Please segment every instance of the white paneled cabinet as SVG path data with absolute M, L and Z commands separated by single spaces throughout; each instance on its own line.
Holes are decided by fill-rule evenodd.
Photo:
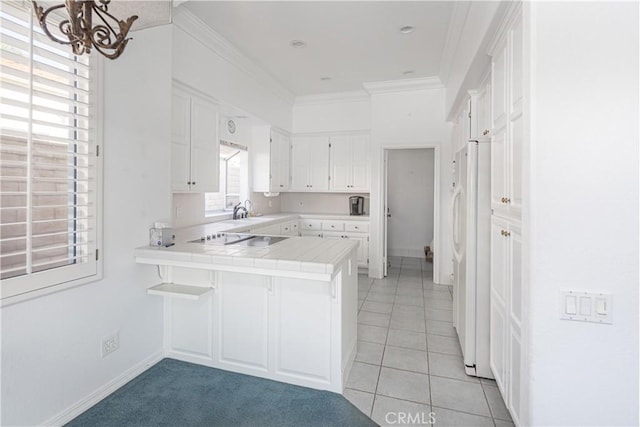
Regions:
M 522 113 L 522 24 L 518 21 L 507 33 L 492 55 L 492 127 L 491 131 L 492 139 L 492 170 L 492 208 L 496 214 L 517 218 L 521 216 L 522 200 L 522 138 L 523 134 Z
M 344 135 L 330 137 L 330 190 L 340 192 L 370 192 L 370 144 L 368 135 Z
M 296 137 L 292 138 L 291 149 L 291 191 L 306 192 L 329 191 L 329 138 L 325 136 L 311 136 L 309 137 Z
M 515 15 L 512 21 L 491 53 L 492 58 L 491 81 L 491 191 L 492 222 L 491 231 L 491 314 L 490 365 L 506 405 L 516 425 L 519 425 L 522 412 L 522 386 L 521 382 L 523 363 L 522 342 L 523 332 L 522 251 L 522 222 L 521 211 L 523 200 L 522 164 L 523 120 L 522 104 L 523 98 L 523 58 L 522 19 Z
M 513 222 L 494 216 L 492 220 L 491 235 L 491 309 L 490 322 L 491 326 L 490 355 L 490 365 L 508 408 L 511 410 L 512 416 L 517 417 L 520 412 L 520 394 L 521 386 L 520 379 L 522 320 L 522 278 L 521 262 L 522 244 L 520 228 Z
M 252 157 L 253 169 L 253 191 L 260 192 L 271 193 L 284 192 L 289 191 L 290 185 L 290 139 L 287 134 L 279 130 L 264 126 L 256 126 L 253 130 L 252 146 L 250 152 Z
M 219 159 L 218 114 L 216 105 L 196 95 L 174 87 L 172 101 L 171 171 L 171 187 L 173 192 L 191 192 L 198 193 L 219 191 Z

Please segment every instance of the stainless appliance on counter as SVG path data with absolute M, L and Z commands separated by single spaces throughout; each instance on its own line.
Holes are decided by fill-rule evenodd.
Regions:
M 351 196 L 350 198 L 349 196 L 350 214 L 353 216 L 364 215 L 364 197 L 360 196 Z

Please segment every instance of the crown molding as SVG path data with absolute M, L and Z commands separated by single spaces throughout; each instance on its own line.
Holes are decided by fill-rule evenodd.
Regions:
M 283 86 L 272 76 L 241 52 L 229 41 L 206 24 L 190 11 L 184 7 L 180 7 L 175 10 L 174 21 L 175 25 L 193 37 L 214 53 L 242 72 L 258 82 L 263 86 L 270 89 L 276 96 L 290 104 L 294 104 L 295 95 Z
M 441 57 L 441 64 L 439 72 L 439 76 L 444 85 L 447 83 L 459 44 L 461 36 L 467 20 L 471 4 L 469 1 L 459 1 L 454 3 L 453 9 L 444 46 Z
M 370 94 L 363 90 L 359 91 L 341 92 L 298 96 L 295 99 L 295 106 L 308 105 L 316 105 L 337 103 L 370 101 Z
M 493 33 L 487 44 L 486 52 L 489 56 L 493 56 L 497 47 L 507 36 L 507 30 L 521 15 L 522 5 L 522 1 L 509 1 L 503 11 L 500 19 L 496 25 Z
M 422 90 L 428 90 L 445 88 L 444 86 L 438 77 L 429 77 L 423 78 L 409 79 L 363 83 L 365 90 L 370 94 L 376 94 Z

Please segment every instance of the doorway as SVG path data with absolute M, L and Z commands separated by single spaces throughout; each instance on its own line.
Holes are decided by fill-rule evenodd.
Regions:
M 428 147 L 392 148 L 384 148 L 384 211 L 384 240 L 383 244 L 384 272 L 385 277 L 392 260 L 397 260 L 402 257 L 425 259 L 425 247 L 429 246 L 432 253 L 432 280 L 437 277 L 437 225 L 438 198 L 437 147 Z

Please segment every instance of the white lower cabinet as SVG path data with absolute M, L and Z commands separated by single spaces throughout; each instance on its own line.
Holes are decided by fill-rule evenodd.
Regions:
M 197 299 L 164 298 L 165 356 L 236 372 L 268 378 L 293 384 L 341 393 L 348 370 L 355 356 L 357 335 L 357 273 L 348 266 L 355 261 L 355 254 L 338 265 L 334 276 L 323 280 L 318 279 L 271 276 L 261 274 L 172 267 L 168 274 L 173 282 L 214 289 Z
M 237 273 L 219 272 L 217 280 L 218 284 L 214 299 L 215 331 L 214 342 L 219 343 L 216 357 L 220 364 L 229 364 L 243 367 L 247 369 L 266 371 L 268 366 L 268 337 L 269 293 L 270 279 L 266 276 Z
M 521 376 L 521 327 L 522 323 L 521 286 L 521 256 L 522 244 L 520 227 L 518 223 L 511 220 L 493 216 L 491 228 L 491 273 L 490 322 L 491 326 L 490 343 L 490 365 L 507 407 L 517 426 L 520 414 Z
M 307 378 L 316 381 L 329 382 L 331 377 L 331 355 L 332 326 L 331 318 L 340 315 L 334 312 L 339 307 L 332 303 L 332 295 L 330 287 L 326 282 L 308 281 L 301 287 L 299 279 L 284 278 L 274 278 L 274 293 L 273 334 L 278 337 L 276 347 L 273 353 L 275 370 L 279 373 L 288 376 Z
M 324 238 L 345 239 L 352 239 L 357 240 L 359 244 L 358 249 L 358 266 L 368 268 L 369 246 L 369 239 L 368 234 L 359 233 L 337 232 L 324 232 L 323 235 Z

